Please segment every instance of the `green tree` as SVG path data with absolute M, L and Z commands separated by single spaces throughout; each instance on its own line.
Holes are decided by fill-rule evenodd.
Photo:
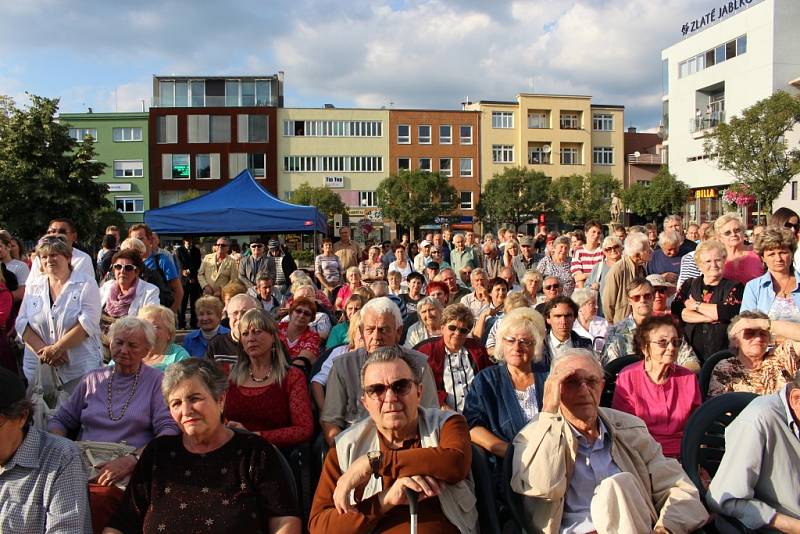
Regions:
M 204 193 L 196 189 L 189 189 L 180 197 L 180 202 L 184 202 L 202 196 Z
M 94 140 L 88 138 L 79 143 L 68 136 L 68 127 L 57 122 L 58 100 L 30 95 L 31 104 L 24 109 L 17 108 L 8 98 L 2 99 L 0 118 L 0 195 L 4 200 L 0 205 L 0 220 L 7 229 L 26 239 L 36 239 L 45 230 L 50 219 L 54 217 L 67 217 L 74 220 L 81 240 L 90 240 L 104 229 L 97 227 L 96 211 L 112 207 L 106 196 L 108 186 L 94 182 L 93 177 L 102 174 L 105 164 L 95 161 Z
M 331 190 L 325 187 L 311 187 L 308 182 L 304 182 L 296 189 L 291 194 L 291 202 L 300 205 L 314 206 L 330 220 L 332 219 L 334 214 L 347 214 L 347 208 L 340 196 Z
M 689 187 L 681 181 L 677 180 L 676 176 L 670 173 L 666 166 L 662 166 L 649 185 L 636 184 L 623 191 L 621 197 L 625 209 L 629 210 L 633 213 L 649 220 L 655 221 L 657 217 L 682 212 L 688 197 Z
M 737 181 L 755 196 L 762 206 L 771 210 L 772 203 L 791 179 L 800 172 L 800 150 L 789 146 L 785 135 L 800 122 L 800 97 L 780 91 L 744 110 L 740 117 L 732 117 L 728 122 L 717 125 L 704 142 L 704 153 L 717 162 L 718 167 L 731 173 Z
M 620 182 L 612 176 L 607 174 L 591 174 L 587 176 L 575 175 L 555 179 L 551 185 L 551 197 L 559 200 L 554 207 L 563 222 L 573 225 L 583 225 L 586 221 L 595 220 L 605 223 L 610 220 L 610 205 L 612 192 L 619 194 L 620 188 Z
M 478 204 L 477 209 L 478 218 L 483 222 L 495 225 L 512 224 L 516 227 L 537 216 L 539 212 L 548 210 L 551 206 L 550 197 L 550 190 L 551 178 L 540 172 L 521 167 L 507 168 L 500 174 L 496 174 L 487 184 Z
M 398 174 L 390 176 L 381 181 L 376 191 L 377 201 L 385 219 L 393 220 L 397 223 L 411 228 L 415 228 L 423 224 L 432 223 L 436 217 L 451 214 L 459 204 L 458 194 L 455 188 L 449 183 L 449 179 L 441 174 L 418 170 L 411 171 L 401 170 Z

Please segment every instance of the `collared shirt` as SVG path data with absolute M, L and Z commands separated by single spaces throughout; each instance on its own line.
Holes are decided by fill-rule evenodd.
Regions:
M 601 358 L 601 363 L 604 365 L 613 360 L 624 356 L 637 353 L 634 346 L 634 336 L 637 326 L 632 315 L 630 315 L 623 320 L 609 326 L 606 332 L 605 340 L 605 344 Z M 699 367 L 700 363 L 693 349 L 689 343 L 683 343 L 678 351 L 676 363 L 684 367 L 688 364 L 693 363 Z
M 564 509 L 561 524 L 561 534 L 584 534 L 595 530 L 591 517 L 591 503 L 596 487 L 605 479 L 621 471 L 614 461 L 611 454 L 612 439 L 603 421 L 598 417 L 599 431 L 599 436 L 592 445 L 581 433 L 570 424 L 570 428 L 577 442 L 577 448 L 574 469 L 565 498 Z
M 793 412 L 788 402 L 788 385 L 785 385 L 780 391 L 779 396 L 782 404 L 785 410 L 787 419 L 787 423 L 789 427 L 797 438 L 800 440 L 800 428 L 795 420 Z
M 568 335 L 566 340 L 562 342 L 557 339 L 553 334 L 552 330 L 548 332 L 548 336 L 547 341 L 550 348 L 551 353 L 552 357 L 555 357 L 563 351 L 569 348 L 573 348 L 571 337 Z
M 469 385 L 474 378 L 474 370 L 471 363 L 469 352 L 463 347 L 456 353 L 452 353 L 445 347 L 445 356 L 443 374 L 444 389 L 447 395 L 445 400 L 446 404 L 460 413 L 463 411 L 465 400 Z
M 0 532 L 20 532 L 35 534 L 48 532 L 71 533 L 92 533 L 86 481 L 87 475 L 77 447 L 67 439 L 43 432 L 32 426 L 14 455 L 0 470 Z
M 490 307 L 492 301 L 486 301 L 479 299 L 474 292 L 465 295 L 461 298 L 460 303 L 468 307 L 473 314 L 476 319 L 480 316 L 481 313 Z

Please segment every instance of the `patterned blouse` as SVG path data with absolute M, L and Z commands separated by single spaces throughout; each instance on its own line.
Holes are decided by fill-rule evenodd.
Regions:
M 289 324 L 288 321 L 278 323 L 278 334 L 281 341 L 285 344 L 289 351 L 289 357 L 292 359 L 298 357 L 303 350 L 307 350 L 311 352 L 315 358 L 319 355 L 320 343 L 321 343 L 319 334 L 309 327 L 297 338 L 293 341 L 289 341 L 287 332 Z
M 382 280 L 386 279 L 385 271 L 383 266 L 380 261 L 371 264 L 368 259 L 359 263 L 359 270 L 363 279 L 366 281 Z
M 570 261 L 563 263 L 555 263 L 551 256 L 546 256 L 537 264 L 537 269 L 544 277 L 553 276 L 559 279 L 562 287 L 562 294 L 570 297 L 575 288 L 575 283 L 571 271 L 571 265 Z
M 773 353 L 764 358 L 760 366 L 753 369 L 748 369 L 735 357 L 720 361 L 713 370 L 708 395 L 710 397 L 730 392 L 750 392 L 760 395 L 773 394 L 785 385 L 795 374 L 800 364 L 800 342 L 786 341 L 775 349 Z

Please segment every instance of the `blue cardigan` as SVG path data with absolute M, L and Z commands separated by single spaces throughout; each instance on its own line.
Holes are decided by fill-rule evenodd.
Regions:
M 776 296 L 773 286 L 772 277 L 768 270 L 768 272 L 757 278 L 750 280 L 745 286 L 742 301 L 740 308 L 740 312 L 750 310 L 758 310 L 768 314 Z M 791 295 L 796 307 L 800 308 L 800 271 L 796 271 L 795 275 L 798 281 L 798 288 L 793 291 Z
M 469 427 L 481 426 L 486 428 L 500 439 L 510 443 L 516 435 L 528 422 L 525 418 L 516 397 L 510 375 L 505 364 L 499 364 L 485 369 L 479 372 L 470 385 L 463 412 Z M 544 382 L 547 377 L 548 373 L 534 372 L 534 383 L 538 407 L 541 411 Z

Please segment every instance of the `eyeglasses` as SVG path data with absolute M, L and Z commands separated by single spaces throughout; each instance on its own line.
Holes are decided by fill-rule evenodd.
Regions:
M 749 340 L 756 337 L 768 337 L 771 335 L 769 331 L 761 329 L 743 329 L 743 338 Z
M 311 310 L 298 308 L 294 310 L 294 313 L 304 316 L 308 317 L 312 317 L 315 315 L 314 314 Z
M 533 340 L 526 339 L 522 338 L 518 338 L 507 336 L 502 338 L 504 342 L 509 343 L 507 344 L 514 345 L 519 344 L 524 348 L 528 348 L 533 344 Z
M 737 229 L 729 230 L 722 232 L 722 236 L 729 237 L 733 235 L 737 235 L 742 233 L 742 229 L 740 228 L 735 228 Z
M 621 249 L 619 245 L 613 245 L 615 246 L 608 247 L 603 249 L 604 252 L 610 252 Z
M 674 348 L 678 349 L 682 346 L 684 342 L 682 338 L 674 338 L 672 339 L 664 339 L 649 341 L 649 343 L 657 346 L 662 349 L 666 349 L 669 344 Z
M 65 228 L 50 228 L 47 230 L 47 234 L 54 235 L 66 235 L 69 231 Z
M 647 301 L 653 300 L 655 294 L 651 293 L 645 293 L 647 294 L 635 295 L 630 295 L 629 298 L 634 302 L 638 302 L 642 300 L 643 298 L 646 302 Z
M 579 389 L 582 385 L 586 385 L 590 389 L 595 389 L 602 383 L 602 379 L 596 378 L 571 378 L 563 382 L 563 385 L 570 389 Z
M 116 263 L 112 265 L 112 269 L 116 271 L 118 271 L 122 270 L 127 273 L 132 272 L 137 270 L 137 266 L 136 266 L 132 264 L 122 264 Z
M 262 244 L 252 244 L 251 243 L 250 248 L 255 249 L 259 248 L 263 248 L 265 246 Z
M 558 289 L 560 288 L 560 284 L 553 284 L 551 285 L 547 285 L 543 286 L 543 289 L 546 290 L 553 290 Z
M 375 400 L 383 401 L 388 390 L 391 389 L 397 397 L 402 397 L 408 394 L 415 383 L 414 379 L 407 378 L 397 380 L 388 385 L 382 384 L 375 384 L 364 387 L 364 391 L 365 395 Z
M 447 328 L 450 332 L 454 332 L 458 331 L 461 335 L 466 335 L 471 331 L 467 328 L 461 327 L 459 327 L 448 323 Z
M 223 243 L 217 243 L 214 245 L 223 248 L 227 248 L 228 246 L 227 244 Z

